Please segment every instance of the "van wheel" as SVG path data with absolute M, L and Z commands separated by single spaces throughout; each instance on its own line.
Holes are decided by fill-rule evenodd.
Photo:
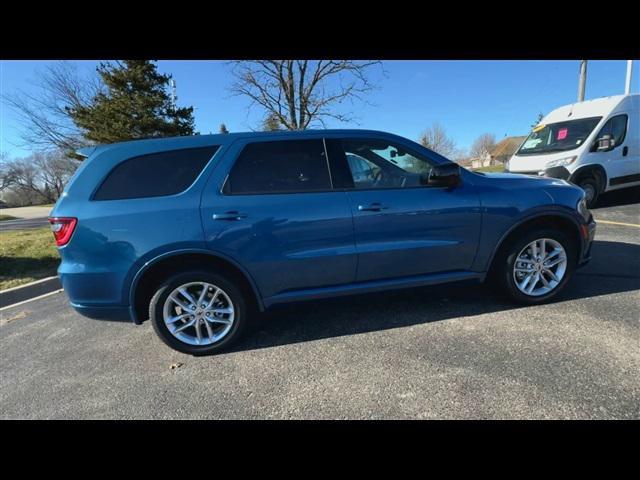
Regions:
M 549 300 L 559 293 L 565 286 L 574 270 L 576 262 L 576 255 L 574 243 L 567 238 L 562 232 L 551 229 L 536 229 L 513 242 L 506 250 L 498 261 L 498 279 L 505 292 L 513 299 L 521 303 L 530 304 L 540 304 Z
M 587 177 L 580 179 L 576 184 L 581 187 L 585 192 L 585 199 L 587 204 L 587 208 L 593 208 L 596 204 L 598 200 L 599 196 L 599 185 L 597 180 L 593 177 Z
M 204 355 L 216 353 L 228 347 L 240 338 L 245 327 L 247 310 L 245 300 L 239 289 L 232 283 L 222 276 L 200 271 L 191 271 L 172 276 L 160 285 L 150 302 L 149 313 L 154 330 L 165 344 L 178 351 L 194 355 Z

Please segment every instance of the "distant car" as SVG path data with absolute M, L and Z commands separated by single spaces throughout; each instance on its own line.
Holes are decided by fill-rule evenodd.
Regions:
M 421 145 L 388 133 L 358 130 L 316 131 L 230 134 L 136 141 L 91 148 L 83 153 L 88 156 L 55 206 L 50 220 L 62 260 L 58 273 L 73 307 L 84 315 L 98 319 L 130 320 L 138 324 L 149 318 L 161 339 L 174 349 L 191 354 L 215 353 L 238 340 L 252 313 L 279 303 L 465 280 L 482 281 L 491 276 L 512 299 L 529 305 L 547 301 L 563 289 L 575 268 L 588 262 L 596 225 L 585 205 L 584 191 L 564 181 L 509 174 L 472 173 Z
M 541 120 L 505 166 L 508 171 L 563 179 L 580 186 L 586 193 L 586 199 L 589 209 L 595 205 L 601 193 L 613 190 L 640 185 L 640 94 L 605 97 L 563 106 L 553 111 Z

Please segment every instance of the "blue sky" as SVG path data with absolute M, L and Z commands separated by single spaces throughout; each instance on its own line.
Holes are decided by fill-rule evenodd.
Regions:
M 381 68 L 373 67 L 369 74 L 379 88 L 368 96 L 369 105 L 360 103 L 345 108 L 354 112 L 359 124 L 347 124 L 329 121 L 327 126 L 380 129 L 416 140 L 424 129 L 438 121 L 461 148 L 468 149 L 478 135 L 487 132 L 495 134 L 498 139 L 508 136 L 526 134 L 539 112 L 546 113 L 561 105 L 576 101 L 579 61 L 383 61 L 384 75 Z M 196 128 L 202 133 L 216 132 L 223 121 L 230 131 L 246 131 L 258 126 L 262 113 L 257 107 L 247 112 L 249 102 L 246 98 L 232 96 L 228 89 L 231 82 L 230 66 L 223 61 L 178 61 L 160 60 L 157 66 L 162 73 L 172 73 L 177 83 L 178 104 L 195 106 Z M 589 61 L 586 91 L 586 99 L 623 93 L 627 61 Z M 35 75 L 49 62 L 45 61 L 0 61 L 0 92 L 9 93 L 19 88 L 30 91 Z M 13 157 L 25 156 L 29 151 L 19 145 L 19 126 L 13 113 L 3 103 L 0 109 L 1 132 L 0 149 Z M 640 92 L 640 62 L 635 60 L 632 93 Z M 77 62 L 81 70 L 91 72 L 99 62 L 83 61 Z

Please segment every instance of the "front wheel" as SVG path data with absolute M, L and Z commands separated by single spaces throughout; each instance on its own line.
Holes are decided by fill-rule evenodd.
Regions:
M 599 196 L 599 187 L 598 183 L 596 179 L 592 177 L 588 177 L 578 180 L 577 185 L 583 189 L 585 193 L 585 199 L 587 208 L 593 208 L 596 204 L 598 200 Z
M 215 353 L 229 346 L 241 336 L 246 323 L 246 303 L 239 289 L 231 282 L 224 277 L 206 272 L 192 271 L 175 275 L 164 282 L 158 289 L 150 302 L 150 318 L 154 329 L 163 342 L 175 350 L 192 355 L 202 355 Z
M 497 260 L 500 262 L 499 278 L 507 294 L 516 301 L 528 304 L 538 304 L 546 302 L 559 293 L 565 286 L 573 272 L 576 262 L 576 255 L 574 243 L 567 238 L 563 233 L 555 230 L 547 230 L 541 229 L 530 233 L 511 243 L 502 258 Z

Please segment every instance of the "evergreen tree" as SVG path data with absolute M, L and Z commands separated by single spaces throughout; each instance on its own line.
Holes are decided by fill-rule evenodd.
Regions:
M 279 118 L 274 114 L 269 114 L 264 118 L 262 125 L 262 129 L 265 131 L 276 131 L 281 130 L 281 124 Z
M 167 89 L 171 76 L 158 73 L 155 63 L 148 60 L 126 60 L 122 62 L 108 63 L 101 63 L 97 70 L 105 86 L 104 90 L 98 93 L 89 104 L 68 110 L 76 126 L 81 128 L 85 137 L 92 142 L 101 143 L 110 143 L 134 139 L 190 135 L 194 135 L 193 107 L 183 108 L 175 108 Z
M 535 128 L 541 121 L 544 117 L 544 115 L 543 113 L 539 113 L 535 122 L 531 126 L 531 128 Z
M 219 133 L 222 134 L 228 134 L 229 132 L 229 131 L 224 123 L 221 123 L 220 127 L 219 128 Z

